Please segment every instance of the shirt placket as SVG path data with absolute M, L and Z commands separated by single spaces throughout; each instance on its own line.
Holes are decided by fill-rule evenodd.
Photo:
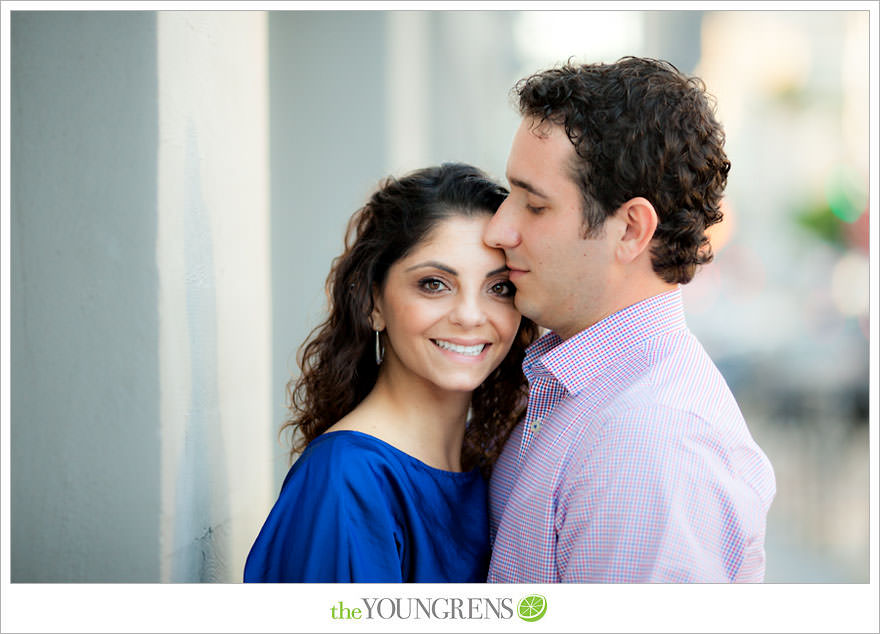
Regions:
M 523 432 L 516 462 L 516 470 L 518 474 L 527 452 L 540 432 L 544 420 L 556 404 L 560 401 L 563 390 L 555 379 L 547 373 L 540 373 L 530 378 L 530 392 Z

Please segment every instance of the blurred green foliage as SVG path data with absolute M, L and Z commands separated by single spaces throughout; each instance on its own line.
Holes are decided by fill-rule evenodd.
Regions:
M 832 210 L 825 200 L 817 200 L 810 204 L 805 205 L 794 214 L 797 224 L 822 241 L 841 247 L 846 247 L 846 238 L 844 230 L 844 223 Z
M 838 167 L 828 179 L 825 191 L 827 202 L 832 212 L 844 222 L 853 222 L 858 219 L 865 210 L 867 202 L 867 195 L 853 171 L 844 167 Z
M 854 222 L 865 212 L 867 205 L 867 194 L 852 171 L 844 166 L 838 166 L 828 177 L 824 191 L 824 196 L 816 196 L 802 204 L 794 214 L 795 222 L 814 236 L 828 243 L 841 248 L 846 248 L 848 244 L 847 224 Z

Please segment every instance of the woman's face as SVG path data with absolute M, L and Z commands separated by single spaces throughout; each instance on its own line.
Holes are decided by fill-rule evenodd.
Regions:
M 374 329 L 385 329 L 383 340 L 385 344 L 384 371 L 416 378 L 446 391 L 473 391 L 499 365 L 509 350 L 518 329 L 521 317 L 513 303 L 514 287 L 509 280 L 503 251 L 488 247 L 482 242 L 482 234 L 492 215 L 487 214 L 474 217 L 452 216 L 442 221 L 405 257 L 394 263 L 389 269 L 381 295 L 375 298 L 375 308 L 372 315 Z

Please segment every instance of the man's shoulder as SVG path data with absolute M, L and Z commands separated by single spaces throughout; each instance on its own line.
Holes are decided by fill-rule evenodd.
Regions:
M 611 411 L 659 408 L 690 411 L 700 407 L 706 399 L 704 395 L 710 394 L 714 406 L 721 401 L 735 404 L 735 400 L 718 368 L 695 336 L 685 328 L 653 337 L 606 361 L 598 378 L 566 399 L 575 410 L 593 412 L 598 409 Z M 574 360 L 571 366 L 576 367 L 578 361 Z
M 661 460 L 672 454 L 692 451 L 694 446 L 710 447 L 723 455 L 734 443 L 732 439 L 746 430 L 746 424 L 733 396 L 714 385 L 701 385 L 687 380 L 670 386 L 667 382 L 658 382 L 653 372 L 648 371 L 638 377 L 623 389 L 598 403 L 591 403 L 589 394 L 575 395 L 561 407 L 559 413 L 578 422 L 577 454 L 594 457 L 601 454 L 610 457 L 641 456 L 646 459 L 653 455 Z
M 583 417 L 584 431 L 577 440 L 567 471 L 580 474 L 577 479 L 595 480 L 596 474 L 606 469 L 620 472 L 615 477 L 627 477 L 620 474 L 664 474 L 674 480 L 685 473 L 708 472 L 727 473 L 732 476 L 740 472 L 754 472 L 756 481 L 772 480 L 772 472 L 766 457 L 754 441 L 733 397 L 726 402 L 712 404 L 712 390 L 695 399 L 656 398 L 645 384 L 623 397 L 613 400 Z M 758 481 L 756 488 L 765 487 Z
M 664 372 L 675 370 L 682 374 L 699 376 L 704 375 L 714 375 L 718 372 L 718 368 L 698 338 L 687 327 L 683 329 L 663 334 L 646 341 L 644 347 L 640 352 L 644 357 L 648 368 L 655 372 Z
M 609 362 L 598 381 L 591 382 L 582 390 L 568 395 L 550 416 L 567 423 L 576 436 L 570 437 L 576 445 L 574 453 L 583 455 L 597 451 L 638 451 L 662 456 L 664 452 L 678 450 L 695 441 L 724 450 L 737 444 L 742 436 L 747 433 L 746 424 L 735 398 L 718 368 L 695 336 L 685 327 L 650 338 Z
M 674 417 L 679 417 L 683 414 L 695 421 L 733 420 L 740 422 L 742 417 L 734 396 L 720 370 L 699 341 L 689 330 L 685 329 L 651 339 L 639 352 L 642 368 L 636 380 L 632 381 L 609 406 L 632 410 L 635 416 L 639 410 L 647 409 Z

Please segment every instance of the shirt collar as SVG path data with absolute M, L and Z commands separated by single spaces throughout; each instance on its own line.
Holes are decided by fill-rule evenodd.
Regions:
M 523 363 L 524 372 L 530 378 L 546 372 L 553 376 L 569 393 L 576 393 L 603 374 L 603 370 L 639 345 L 654 337 L 686 327 L 680 287 L 673 290 L 643 300 L 613 314 L 566 340 L 551 331 L 537 340 L 526 351 Z

